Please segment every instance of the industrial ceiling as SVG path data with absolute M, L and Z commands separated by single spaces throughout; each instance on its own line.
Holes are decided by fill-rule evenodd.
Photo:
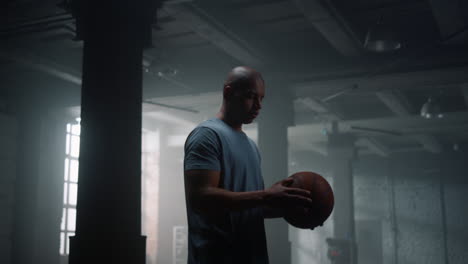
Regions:
M 221 100 L 221 87 L 227 72 L 236 65 L 249 65 L 261 71 L 266 79 L 267 90 L 275 91 L 283 88 L 289 92 L 294 111 L 294 125 L 289 128 L 290 147 L 326 155 L 326 135 L 335 121 L 340 131 L 354 133 L 357 137 L 356 145 L 362 154 L 386 156 L 396 152 L 420 151 L 438 153 L 468 147 L 468 2 L 460 0 L 360 0 L 356 1 L 336 0 L 167 0 L 158 11 L 152 31 L 152 47 L 145 50 L 142 64 L 144 77 L 144 101 L 156 103 L 143 106 L 146 112 L 164 111 L 195 123 L 213 115 L 218 110 Z M 0 99 L 13 101 L 25 93 L 37 95 L 38 101 L 50 102 L 53 107 L 67 107 L 79 105 L 81 74 L 82 41 L 75 40 L 75 21 L 68 8 L 70 1 L 44 0 L 8 0 L 1 11 L 0 48 Z M 421 109 L 430 97 L 440 109 L 441 117 L 425 118 L 420 115 Z M 379 43 L 372 51 L 370 43 L 374 33 L 391 37 L 394 44 Z

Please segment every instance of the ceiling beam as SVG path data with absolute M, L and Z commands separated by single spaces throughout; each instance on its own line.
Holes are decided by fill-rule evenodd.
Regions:
M 466 25 L 464 17 L 464 10 L 460 8 L 460 4 L 461 0 L 429 0 L 432 10 L 434 16 L 438 26 L 440 34 L 443 40 L 447 40 L 456 37 L 457 34 L 462 33 L 466 30 Z
M 376 93 L 379 98 L 390 110 L 398 116 L 402 117 L 411 115 L 412 111 L 409 101 L 399 90 L 387 90 L 385 91 L 381 91 Z M 433 136 L 425 134 L 417 135 L 412 137 L 422 145 L 424 149 L 430 152 L 435 153 L 440 153 L 442 150 L 442 146 L 440 142 Z
M 305 16 L 328 41 L 337 51 L 346 56 L 356 56 L 360 54 L 360 49 L 361 43 L 346 22 L 335 8 L 331 2 L 327 0 L 323 1 L 315 0 L 292 0 Z
M 332 120 L 340 120 L 342 119 L 327 108 L 329 108 L 326 104 L 312 98 L 307 97 L 305 98 L 297 98 L 296 101 L 306 107 L 310 110 L 320 115 L 325 120 L 331 121 Z M 368 137 L 362 137 L 357 140 L 356 144 L 364 145 L 369 150 L 374 153 L 381 156 L 388 156 L 388 149 L 376 139 Z M 325 146 L 321 146 L 316 143 L 309 147 L 313 150 L 325 156 L 329 154 L 325 143 Z
M 414 115 L 402 117 L 391 117 L 368 119 L 347 120 L 338 122 L 339 131 L 344 133 L 349 132 L 354 132 L 351 127 L 355 126 L 360 127 L 368 127 L 383 130 L 395 131 L 401 133 L 403 137 L 407 136 L 423 134 L 445 133 L 458 133 L 461 131 L 468 131 L 468 112 L 452 112 L 444 114 L 444 118 L 436 119 L 425 119 L 418 115 Z M 308 136 L 312 135 L 319 140 L 323 140 L 323 128 L 330 130 L 329 124 L 313 123 L 309 120 L 314 120 L 314 119 L 305 115 L 295 115 L 295 126 L 290 128 L 292 135 L 300 137 Z
M 75 85 L 80 88 L 82 83 L 81 73 L 78 71 L 64 65 L 56 62 L 46 57 L 37 55 L 26 50 L 17 48 L 13 49 L 4 47 L 5 48 L 0 48 L 0 58 L 19 64 L 23 66 L 54 77 Z M 171 84 L 175 87 L 181 87 L 190 92 L 191 88 L 179 81 L 173 80 L 172 78 L 162 75 L 157 75 L 157 78 L 165 84 Z M 144 100 L 148 97 L 155 97 L 146 91 L 144 94 Z M 146 74 L 152 74 L 151 72 Z
M 386 90 L 377 92 L 376 94 L 379 99 L 394 113 L 399 116 L 406 116 L 411 114 L 413 110 L 411 105 L 409 101 L 401 92 L 401 91 L 393 89 L 394 90 Z
M 435 69 L 423 71 L 419 71 L 399 73 L 380 74 L 372 77 L 352 77 L 336 79 L 307 81 L 305 82 L 299 82 L 291 86 L 292 90 L 297 97 L 317 97 L 341 92 L 343 88 L 355 83 L 358 87 L 351 93 L 375 93 L 384 90 L 391 90 L 397 87 L 401 90 L 408 90 L 432 88 L 449 85 L 457 85 L 468 82 L 468 67 L 457 67 L 455 68 Z
M 329 112 L 327 108 L 327 106 L 319 101 L 310 97 L 302 97 L 296 99 L 297 103 L 301 104 L 310 110 L 315 112 L 318 113 L 325 113 Z
M 409 100 L 398 90 L 393 89 L 391 90 L 385 90 L 376 92 L 377 97 L 395 114 L 401 117 L 410 116 L 413 110 Z M 356 142 L 357 145 L 365 146 L 369 151 L 380 156 L 387 157 L 390 153 L 389 149 L 374 138 L 370 136 L 361 136 Z M 423 134 L 412 137 L 422 145 L 425 150 L 434 153 L 440 153 L 442 149 L 441 143 L 433 136 L 426 134 Z M 317 113 L 322 114 L 329 112 L 326 105 L 318 100 L 308 97 L 303 98 L 297 98 L 296 100 L 311 110 Z M 368 126 L 372 128 L 372 125 Z
M 366 137 L 361 137 L 356 141 L 356 145 L 359 145 L 367 147 L 371 152 L 383 157 L 388 157 L 390 153 L 389 149 L 378 141 L 372 138 Z
M 81 78 L 79 72 L 76 71 L 42 56 L 38 56 L 32 53 L 25 50 L 16 49 L 12 50 L 13 49 L 2 48 L 0 51 L 0 57 L 13 61 L 24 66 L 44 73 L 58 78 L 71 83 L 81 86 Z
M 195 127 L 197 123 L 192 120 L 188 120 L 184 118 L 181 117 L 175 113 L 171 111 L 149 111 L 144 113 L 145 121 L 147 122 L 152 119 L 155 120 L 162 121 L 168 123 L 185 127 L 191 128 Z
M 163 8 L 168 14 L 176 18 L 176 20 L 183 23 L 200 36 L 206 39 L 219 48 L 234 58 L 246 64 L 256 66 L 260 65 L 263 63 L 247 42 L 242 39 L 233 32 L 232 32 L 221 23 L 193 3 L 184 3 L 186 4 L 166 5 Z
M 328 156 L 328 147 L 327 149 L 326 144 L 319 144 L 315 143 L 317 144 L 312 144 L 312 150 L 316 152 L 317 153 L 321 154 L 323 156 Z
M 289 136 L 288 137 L 288 141 L 289 147 L 291 150 L 298 151 L 312 151 L 319 154 L 323 156 L 328 156 L 328 152 L 327 143 L 326 141 L 313 141 L 307 140 L 307 138 L 299 140 L 296 138 Z
M 441 152 L 443 148 L 439 141 L 433 136 L 432 136 L 425 134 L 422 134 L 418 135 L 412 135 L 411 137 L 418 141 L 423 147 L 426 150 L 432 153 L 439 153 Z

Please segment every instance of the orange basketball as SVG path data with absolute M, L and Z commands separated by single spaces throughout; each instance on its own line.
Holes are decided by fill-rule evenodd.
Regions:
M 290 176 L 295 180 L 289 187 L 301 188 L 310 191 L 313 204 L 311 208 L 306 208 L 302 206 L 299 206 L 287 209 L 284 218 L 290 224 L 296 227 L 306 229 L 313 228 L 323 224 L 331 214 L 334 206 L 334 198 L 333 191 L 329 183 L 320 175 L 316 173 L 307 171 L 301 171 L 303 172 L 298 172 Z

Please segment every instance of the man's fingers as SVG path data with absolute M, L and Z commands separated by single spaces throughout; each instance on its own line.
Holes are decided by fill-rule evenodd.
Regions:
M 301 195 L 306 197 L 310 197 L 311 195 L 310 191 L 298 188 L 287 188 L 287 192 L 291 194 L 297 195 Z
M 301 204 L 304 206 L 311 207 L 312 205 L 312 200 L 311 198 L 307 198 L 303 196 L 299 195 L 289 195 L 288 197 L 290 198 L 292 202 L 296 203 Z

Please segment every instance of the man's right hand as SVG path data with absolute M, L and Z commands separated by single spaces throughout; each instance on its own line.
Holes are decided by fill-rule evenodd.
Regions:
M 311 207 L 312 205 L 311 195 L 309 191 L 303 189 L 297 188 L 288 187 L 293 183 L 294 179 L 292 178 L 287 178 L 274 184 L 269 188 L 265 190 L 265 195 L 264 199 L 267 206 L 287 208 L 288 207 L 301 205 L 305 207 Z

